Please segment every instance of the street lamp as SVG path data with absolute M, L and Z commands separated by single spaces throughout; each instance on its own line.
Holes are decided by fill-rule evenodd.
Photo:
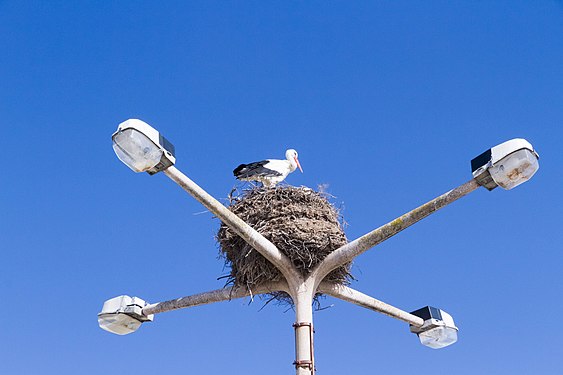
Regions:
M 474 177 L 479 184 L 490 190 L 500 186 L 505 190 L 509 190 L 523 183 L 528 180 L 536 173 L 539 168 L 538 160 L 539 156 L 530 143 L 524 139 L 513 139 L 493 147 L 474 158 L 471 162 L 472 172 Z
M 418 336 L 422 344 L 431 348 L 436 349 L 442 348 L 451 345 L 457 341 L 457 336 L 458 328 L 456 327 L 452 317 L 447 313 L 442 310 L 429 306 L 417 310 L 410 313 L 421 318 L 425 321 L 422 326 L 410 325 L 411 332 L 416 333 Z
M 143 121 L 136 119 L 130 119 L 118 125 L 117 131 L 112 136 L 114 150 L 119 159 L 131 169 L 136 172 L 146 172 L 152 175 L 158 172 L 162 171 L 175 164 L 175 147 L 155 129 Z
M 122 295 L 108 300 L 104 304 L 101 311 L 98 315 L 98 323 L 101 328 L 109 332 L 119 335 L 126 335 L 134 332 L 140 327 L 143 322 L 149 321 L 153 321 L 153 315 L 147 315 L 143 314 L 142 310 L 147 304 L 145 301 L 137 297 L 130 297 L 126 295 Z
M 284 278 L 281 282 L 255 286 L 252 291 L 253 295 L 280 292 L 286 292 L 294 302 L 295 318 L 295 366 L 297 375 L 312 375 L 315 371 L 313 348 L 313 316 L 312 305 L 315 295 L 323 293 L 387 315 L 408 323 L 412 332 L 417 334 L 422 344 L 434 348 L 440 348 L 456 343 L 458 330 L 451 316 L 444 311 L 428 306 L 411 313 L 401 310 L 346 286 L 325 281 L 326 276 L 332 271 L 426 217 L 483 186 L 490 190 L 498 186 L 508 190 L 530 179 L 538 169 L 538 156 L 530 143 L 523 139 L 513 139 L 492 148 L 471 161 L 473 175 L 472 179 L 331 252 L 306 275 L 302 275 L 288 258 L 271 242 L 200 187 L 174 166 L 174 147 L 153 128 L 140 120 L 128 120 L 119 125 L 117 132 L 113 135 L 114 149 L 118 157 L 135 172 L 147 171 L 150 175 L 161 171 L 197 200 L 278 269 Z M 148 305 L 144 301 L 125 296 L 117 297 L 106 302 L 99 316 L 100 327 L 113 333 L 124 334 L 134 332 L 145 321 L 152 320 L 153 314 L 238 298 L 250 295 L 251 291 L 244 288 L 230 287 Z

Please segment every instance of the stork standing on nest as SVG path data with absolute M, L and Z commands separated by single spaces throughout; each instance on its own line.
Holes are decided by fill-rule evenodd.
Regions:
M 293 149 L 290 149 L 285 152 L 286 160 L 269 159 L 252 163 L 239 165 L 233 172 L 234 176 L 239 180 L 246 181 L 254 181 L 261 182 L 264 186 L 269 188 L 284 180 L 288 174 L 299 168 L 303 174 L 303 171 L 298 160 L 298 155 L 297 151 Z

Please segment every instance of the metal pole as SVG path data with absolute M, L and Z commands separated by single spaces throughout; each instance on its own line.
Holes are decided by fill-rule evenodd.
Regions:
M 314 289 L 314 283 L 312 279 L 308 279 L 297 286 L 297 287 L 291 294 L 295 306 L 296 320 L 293 326 L 295 330 L 295 346 L 296 358 L 294 363 L 296 370 L 296 375 L 315 375 L 314 346 L 314 342 L 313 338 L 314 334 L 312 307 L 313 298 L 315 293 Z
M 287 278 L 297 278 L 299 275 L 288 258 L 278 250 L 276 246 L 255 230 L 249 225 L 229 210 L 175 167 L 172 166 L 163 171 L 165 174 L 191 195 L 246 241 L 251 246 L 255 249 L 280 270 L 280 272 Z
M 352 261 L 352 259 L 375 246 L 447 205 L 466 195 L 481 186 L 473 179 L 458 187 L 403 215 L 363 236 L 341 247 L 328 255 L 311 273 L 320 283 L 328 273 L 342 265 Z

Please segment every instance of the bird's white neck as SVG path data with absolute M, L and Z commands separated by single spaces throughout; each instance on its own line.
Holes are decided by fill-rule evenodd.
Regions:
M 297 164 L 294 158 L 288 155 L 287 160 L 289 163 L 289 167 L 291 173 L 297 169 Z

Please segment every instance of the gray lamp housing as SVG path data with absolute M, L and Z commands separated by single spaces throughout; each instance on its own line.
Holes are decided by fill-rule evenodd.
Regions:
M 491 191 L 499 185 L 505 190 L 509 190 L 527 181 L 536 173 L 539 168 L 538 160 L 539 156 L 530 143 L 524 139 L 517 138 L 507 141 L 488 150 L 471 160 L 472 173 L 475 180 L 482 186 Z
M 422 344 L 431 348 L 436 349 L 442 348 L 450 345 L 456 342 L 458 329 L 455 325 L 453 318 L 449 314 L 444 311 L 434 307 L 427 306 L 410 313 L 421 318 L 425 321 L 422 326 L 416 326 L 410 325 L 411 332 L 416 333 Z
M 100 328 L 112 333 L 120 335 L 126 335 L 134 332 L 140 327 L 143 322 L 153 321 L 154 315 L 143 315 L 142 310 L 147 304 L 145 301 L 137 297 L 131 297 L 126 295 L 122 295 L 105 301 L 101 311 L 98 315 L 98 321 Z
M 175 164 L 175 149 L 172 143 L 170 142 L 155 129 L 148 124 L 138 119 L 130 119 L 120 123 L 117 130 L 112 136 L 114 150 L 119 159 L 131 169 L 136 172 L 146 172 L 152 175 L 166 169 Z

